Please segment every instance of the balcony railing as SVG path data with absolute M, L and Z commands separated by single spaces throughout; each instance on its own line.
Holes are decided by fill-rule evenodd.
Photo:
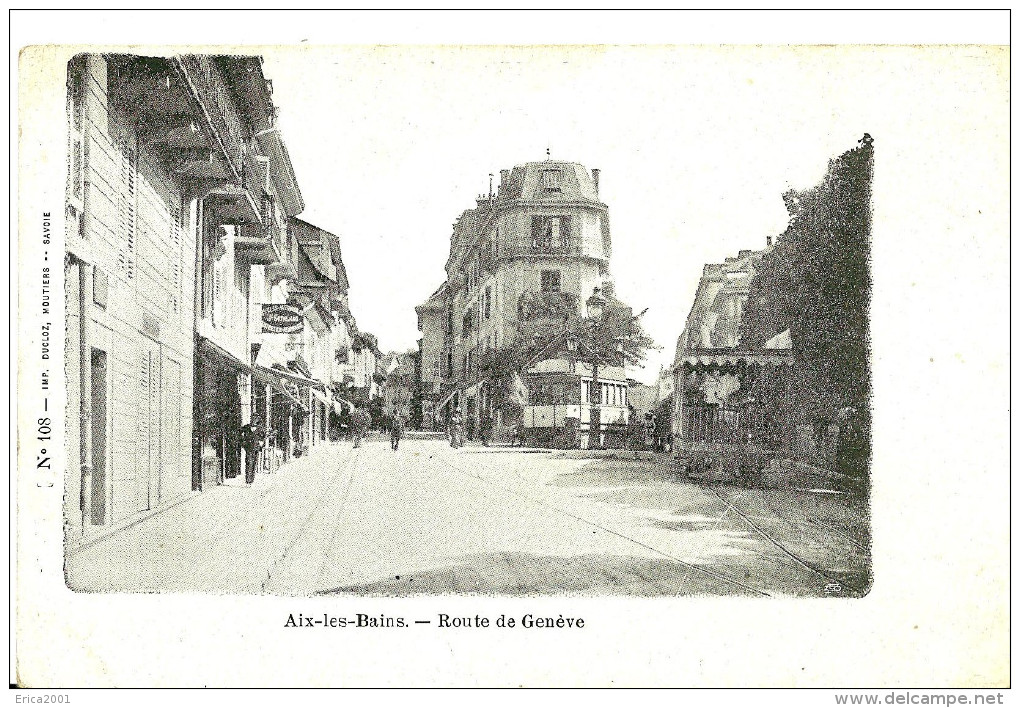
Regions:
M 257 155 L 252 152 L 246 152 L 243 157 L 241 175 L 242 185 L 256 196 L 261 197 L 266 191 L 268 164 L 268 158 L 262 158 L 267 161 L 259 160 Z
M 201 104 L 224 153 L 239 183 L 245 171 L 245 134 L 242 121 L 230 97 L 230 90 L 211 57 L 202 55 L 183 55 L 178 60 L 181 68 Z

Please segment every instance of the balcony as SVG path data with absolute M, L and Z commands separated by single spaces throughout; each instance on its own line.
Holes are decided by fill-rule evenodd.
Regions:
M 177 58 L 177 63 L 185 80 L 189 85 L 201 106 L 220 148 L 229 162 L 235 180 L 240 184 L 243 171 L 244 148 L 245 140 L 241 119 L 230 98 L 230 90 L 211 57 L 202 55 L 184 55 Z
M 271 265 L 279 263 L 282 259 L 275 240 L 272 225 L 264 226 L 260 224 L 239 224 L 236 229 L 234 243 L 237 256 L 252 265 Z
M 184 55 L 176 58 L 176 69 L 192 98 L 198 105 L 199 121 L 208 137 L 207 153 L 179 164 L 176 171 L 201 181 L 213 180 L 217 183 L 206 191 L 220 204 L 220 214 L 231 214 L 234 223 L 261 223 L 260 204 L 266 181 L 266 167 L 261 165 L 246 145 L 249 131 L 233 102 L 230 88 L 211 56 L 200 55 Z M 177 128 L 178 139 L 187 139 L 187 133 Z

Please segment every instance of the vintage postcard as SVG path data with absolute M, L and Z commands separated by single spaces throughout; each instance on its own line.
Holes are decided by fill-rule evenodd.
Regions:
M 97 44 L 26 46 L 19 57 L 17 633 L 19 686 L 695 685 L 714 686 L 1008 686 L 1008 454 L 961 470 L 931 457 L 948 435 L 1005 449 L 1009 359 L 999 297 L 1008 297 L 1009 47 L 860 46 L 315 44 Z M 974 305 L 973 288 L 985 288 L 976 322 L 998 331 L 985 351 L 957 341 L 931 312 Z M 947 406 L 981 404 L 990 425 L 941 430 L 926 381 L 938 380 Z M 950 512 L 964 475 L 979 493 L 924 539 L 910 520 Z M 489 651 L 516 667 L 436 665 L 436 650 L 457 661 Z M 978 371 L 993 391 L 974 399 L 954 381 Z

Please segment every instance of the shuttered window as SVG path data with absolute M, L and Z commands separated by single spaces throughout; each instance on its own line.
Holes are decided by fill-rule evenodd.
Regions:
M 168 258 L 170 265 L 170 301 L 173 312 L 180 312 L 181 300 L 183 296 L 182 290 L 183 248 L 184 214 L 185 210 L 175 202 L 170 203 L 170 251 Z
M 84 60 L 76 59 L 69 64 L 68 74 L 69 154 L 69 185 L 68 194 L 77 213 L 83 210 L 85 146 L 84 135 L 85 69 Z
M 120 182 L 118 193 L 118 256 L 117 265 L 120 273 L 127 281 L 133 281 L 135 276 L 137 253 L 137 150 L 134 143 L 134 135 L 128 134 L 121 137 L 118 141 L 120 168 L 119 172 Z
M 533 216 L 532 221 L 532 248 L 539 252 L 551 252 L 564 250 L 570 246 L 572 221 L 570 216 Z

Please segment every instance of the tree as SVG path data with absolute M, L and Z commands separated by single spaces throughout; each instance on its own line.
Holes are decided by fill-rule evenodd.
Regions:
M 859 422 L 861 444 L 869 449 L 857 452 L 870 457 L 870 343 L 868 314 L 870 303 L 870 188 L 873 166 L 873 153 L 871 137 L 866 135 L 860 146 L 831 161 L 825 178 L 815 189 L 783 195 L 792 218 L 774 248 L 762 257 L 750 286 L 741 327 L 741 343 L 750 348 L 760 348 L 773 335 L 790 328 L 795 364 L 793 375 L 794 407 L 804 420 L 822 428 L 847 416 L 846 409 L 856 410 L 854 420 Z
M 603 352 L 603 364 L 626 366 L 641 365 L 650 350 L 658 348 L 641 326 L 640 315 L 634 317 L 632 309 L 611 295 L 606 298 L 605 311 L 597 326 L 590 320 L 582 318 L 577 297 L 569 293 L 524 293 L 519 303 L 517 320 L 512 324 L 515 334 L 510 343 L 502 348 L 486 351 L 480 362 L 480 371 L 494 408 L 503 411 L 503 419 L 518 420 L 523 410 L 524 401 L 518 390 L 519 379 L 533 364 L 544 358 L 553 358 L 568 351 L 571 339 L 578 344 L 580 351 L 575 356 L 585 361 L 584 352 Z

